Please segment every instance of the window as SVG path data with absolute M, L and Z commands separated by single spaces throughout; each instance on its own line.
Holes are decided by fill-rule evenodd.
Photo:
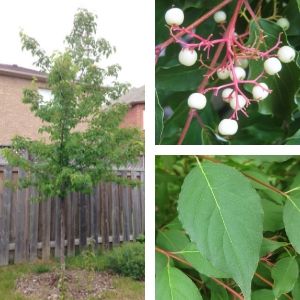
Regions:
M 43 98 L 41 104 L 50 102 L 53 98 L 53 96 L 51 90 L 47 89 L 38 89 L 39 96 L 40 94 Z

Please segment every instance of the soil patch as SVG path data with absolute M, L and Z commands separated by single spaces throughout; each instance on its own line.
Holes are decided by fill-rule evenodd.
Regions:
M 101 295 L 105 292 L 113 289 L 112 275 L 106 272 L 90 272 L 83 270 L 66 270 L 65 277 L 65 283 L 66 299 L 71 300 L 71 299 L 84 300 L 91 298 L 96 299 L 101 299 Z M 34 274 L 28 274 L 18 279 L 16 283 L 16 290 L 30 299 L 49 300 L 59 300 L 59 280 L 60 276 L 59 272 L 48 272 L 50 273 Z

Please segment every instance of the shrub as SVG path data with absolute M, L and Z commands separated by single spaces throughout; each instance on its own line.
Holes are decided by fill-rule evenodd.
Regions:
M 145 276 L 145 259 L 144 254 L 145 248 L 144 244 L 140 243 L 126 243 L 119 247 L 114 249 L 108 253 L 107 258 L 108 267 L 115 272 L 121 275 L 127 276 L 137 280 L 143 280 Z
M 41 264 L 43 265 L 38 265 L 33 268 L 33 272 L 39 274 L 46 273 L 51 271 L 51 267 L 47 265 L 45 265 Z

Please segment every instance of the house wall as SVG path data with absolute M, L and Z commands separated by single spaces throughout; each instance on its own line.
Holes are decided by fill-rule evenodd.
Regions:
M 27 79 L 23 79 L 19 78 L 0 75 L 0 113 L 1 111 L 0 120 L 0 145 L 11 145 L 11 139 L 16 135 L 21 135 L 33 139 L 39 138 L 38 129 L 43 125 L 40 119 L 34 116 L 30 109 L 29 105 L 23 104 L 21 100 L 22 98 L 22 92 L 24 88 L 31 86 L 31 81 Z M 145 104 L 140 103 L 136 104 L 133 104 L 130 108 L 122 123 L 121 127 L 136 127 L 143 130 L 143 112 L 145 108 Z M 37 83 L 38 87 L 42 88 L 46 87 L 46 83 Z
M 43 124 L 40 120 L 32 114 L 28 105 L 23 104 L 21 100 L 22 98 L 22 92 L 24 88 L 32 86 L 30 80 L 0 75 L 0 145 L 9 145 L 11 142 L 11 138 L 16 135 L 20 135 L 25 136 L 31 138 L 37 138 L 38 135 L 37 130 Z M 40 87 L 45 87 L 45 84 L 41 83 L 37 85 Z
M 121 125 L 121 127 L 136 127 L 141 129 L 141 130 L 145 129 L 143 127 L 143 112 L 145 108 L 145 104 L 141 103 L 137 103 L 139 104 L 133 104 L 129 109 Z

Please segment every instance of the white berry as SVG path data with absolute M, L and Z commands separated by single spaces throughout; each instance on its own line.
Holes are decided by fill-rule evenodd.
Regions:
M 244 69 L 240 67 L 234 67 L 232 72 L 230 72 L 230 77 L 232 81 L 233 79 L 233 72 L 238 80 L 242 80 L 245 79 L 246 75 L 246 73 Z
M 191 66 L 195 64 L 197 60 L 197 52 L 195 50 L 187 49 L 189 48 L 184 48 L 180 51 L 178 59 L 180 63 L 186 66 Z
M 243 108 L 246 104 L 246 99 L 241 95 L 236 96 L 238 97 L 233 97 L 230 101 L 230 105 L 233 110 L 239 109 L 237 110 L 239 110 Z M 238 103 L 238 108 L 237 106 Z
M 229 70 L 225 68 L 221 68 L 217 70 L 217 75 L 219 79 L 224 80 L 228 78 L 230 74 Z
M 222 23 L 226 21 L 226 13 L 223 11 L 217 11 L 214 15 L 213 17 L 216 23 Z
M 238 128 L 238 124 L 235 120 L 229 119 L 224 119 L 219 123 L 218 128 L 218 130 L 220 134 L 225 135 L 233 135 L 237 132 Z
M 264 63 L 264 69 L 267 74 L 272 75 L 276 74 L 282 69 L 282 65 L 279 59 L 278 59 L 274 57 L 270 57 L 272 58 L 268 58 Z
M 184 19 L 184 14 L 182 10 L 174 7 L 168 10 L 165 15 L 165 20 L 168 25 L 180 25 L 183 23 Z
M 288 63 L 294 60 L 296 54 L 295 50 L 291 47 L 287 46 L 284 46 L 280 48 L 277 53 L 278 55 L 279 60 L 284 63 Z
M 225 88 L 222 92 L 222 97 L 223 101 L 229 103 L 231 100 L 232 98 L 233 100 L 234 92 L 232 88 Z
M 290 21 L 289 23 L 288 19 L 284 18 L 281 18 L 277 20 L 276 24 L 282 28 L 282 29 L 286 31 L 287 30 L 288 30 L 290 26 Z
M 188 106 L 192 108 L 194 108 L 200 110 L 204 108 L 206 105 L 207 101 L 206 96 L 200 93 L 194 93 L 190 95 L 188 99 Z
M 252 92 L 253 98 L 256 100 L 264 100 L 268 95 L 269 94 L 267 90 L 268 90 L 268 86 L 264 83 L 258 83 L 261 85 L 257 85 L 253 87 Z
M 248 59 L 244 58 L 237 58 L 239 59 L 235 60 L 235 65 L 244 69 L 246 69 L 248 67 L 249 63 Z

